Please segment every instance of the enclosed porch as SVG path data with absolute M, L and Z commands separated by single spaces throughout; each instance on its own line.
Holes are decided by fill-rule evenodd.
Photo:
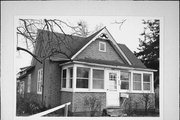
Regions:
M 67 102 L 72 102 L 72 111 L 74 111 L 74 106 L 78 106 L 76 102 L 83 104 L 83 99 L 80 100 L 74 99 L 80 97 L 87 95 L 88 96 L 94 95 L 97 96 L 101 96 L 102 94 L 103 102 L 103 109 L 104 107 L 115 106 L 120 106 L 122 103 L 124 98 L 128 98 L 129 94 L 154 93 L 153 78 L 153 71 L 151 70 L 140 69 L 136 69 L 128 67 L 116 66 L 101 65 L 73 63 L 68 63 L 70 64 L 65 64 L 62 66 L 61 79 L 61 93 L 66 94 L 66 98 L 62 101 Z M 68 99 L 67 95 L 68 93 L 69 97 Z M 98 95 L 95 94 L 97 93 Z

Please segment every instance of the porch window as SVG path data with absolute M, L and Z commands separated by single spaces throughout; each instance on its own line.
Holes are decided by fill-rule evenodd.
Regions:
M 43 69 L 39 69 L 38 72 L 37 85 L 37 92 L 38 94 L 42 94 L 42 87 L 43 73 Z
M 104 89 L 104 70 L 101 70 L 93 69 L 93 89 Z
M 31 74 L 29 74 L 28 77 L 27 90 L 28 93 L 30 93 L 31 89 Z
M 143 77 L 143 90 L 150 90 L 151 89 L 150 85 L 151 87 L 151 74 L 145 74 L 144 72 Z
M 88 86 L 89 80 L 89 73 L 90 69 L 89 68 L 77 67 L 77 75 L 76 88 L 88 88 L 89 84 Z
M 129 90 L 130 74 L 129 72 L 121 72 L 121 78 L 120 76 L 121 80 L 121 90 Z
M 68 70 L 64 69 L 62 75 L 62 88 L 66 88 L 66 81 L 67 71 Z
M 133 73 L 133 90 L 142 90 L 141 83 L 142 83 L 141 80 L 141 74 L 135 73 Z
M 71 66 L 69 69 L 68 67 L 69 73 L 69 88 L 72 88 L 73 75 L 73 68 Z

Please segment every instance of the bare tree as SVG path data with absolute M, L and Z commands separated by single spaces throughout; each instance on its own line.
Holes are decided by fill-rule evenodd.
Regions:
M 112 24 L 116 24 L 119 25 L 119 30 L 121 30 L 122 26 L 125 22 L 127 19 L 124 19 L 119 21 L 115 20 Z
M 57 19 L 19 19 L 19 25 L 17 28 L 17 50 L 21 50 L 26 52 L 28 53 L 41 64 L 42 64 L 43 68 L 43 74 L 42 93 L 42 102 L 43 104 L 44 92 L 43 94 L 44 88 L 43 84 L 44 86 L 45 63 L 46 59 L 47 59 L 54 55 L 60 54 L 64 56 L 70 60 L 69 54 L 73 52 L 73 51 L 69 45 L 71 39 L 71 41 L 76 38 L 72 37 L 73 33 L 69 35 L 70 34 L 66 34 L 68 30 L 66 29 L 70 29 L 75 31 L 78 29 L 80 29 L 81 25 L 77 26 L 71 26 L 65 22 L 61 20 Z M 35 49 L 39 49 L 40 50 L 40 54 L 35 53 L 36 52 Z M 57 33 L 61 33 L 61 35 L 59 34 Z M 34 51 L 34 54 L 33 52 L 31 51 Z
M 144 106 L 146 116 L 147 114 L 149 109 L 152 105 L 152 98 L 150 93 L 143 93 L 141 98 L 140 96 L 140 100 L 143 104 Z

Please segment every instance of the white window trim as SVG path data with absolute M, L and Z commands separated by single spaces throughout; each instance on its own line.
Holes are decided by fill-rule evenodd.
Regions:
M 153 88 L 154 84 L 153 77 L 153 73 L 151 72 L 135 71 L 132 71 L 131 74 L 131 93 L 154 93 L 154 86 Z M 141 90 L 133 90 L 133 73 L 141 74 Z M 143 90 L 143 76 L 144 72 L 146 74 L 151 74 L 152 77 L 151 78 L 150 83 L 151 81 L 150 86 L 150 90 Z
M 77 68 L 79 67 L 84 68 L 88 68 L 89 69 L 89 73 L 88 84 L 88 88 L 77 88 L 77 87 L 76 85 L 76 89 L 79 89 L 81 91 L 82 90 L 86 90 L 84 91 L 92 89 L 91 88 L 91 83 L 92 85 L 91 81 L 92 81 L 91 68 L 89 67 L 85 67 L 77 66 Z M 88 79 L 86 78 L 77 77 L 77 69 L 76 70 L 76 80 L 75 80 L 77 84 L 77 78 L 84 79 Z
M 43 68 L 42 68 L 38 70 L 37 81 L 37 94 L 42 94 L 42 86 L 43 74 Z M 41 88 L 39 90 L 38 88 L 38 84 L 41 83 Z M 42 71 L 42 75 L 41 73 Z
M 32 77 L 31 79 L 31 74 L 28 74 L 28 78 L 27 87 L 27 93 L 30 93 L 31 91 L 31 81 Z
M 91 72 L 90 73 L 92 74 L 91 79 L 92 77 L 92 80 L 89 80 L 92 82 L 91 85 L 91 87 L 92 85 L 91 90 L 100 90 L 100 91 L 105 89 L 105 70 L 101 68 L 91 68 Z M 93 88 L 93 75 L 93 70 L 103 70 L 104 72 L 104 79 L 102 80 L 103 79 L 98 79 L 101 80 L 103 81 L 103 89 L 99 89 Z M 96 77 L 96 79 L 97 79 L 97 78 Z
M 69 69 L 67 68 L 72 68 L 70 67 L 74 68 L 74 65 L 66 65 L 68 66 L 64 66 L 62 67 L 61 76 L 61 91 L 73 91 L 74 85 L 74 81 L 73 83 L 74 80 L 74 69 L 73 72 L 73 77 L 72 84 L 73 84 L 71 89 L 70 87 L 69 89 L 69 79 L 70 81 L 69 76 Z M 63 84 L 63 70 L 65 70 L 66 68 L 66 86 L 64 89 Z
M 106 42 L 99 41 L 99 50 L 101 52 L 106 52 Z M 104 50 L 102 50 L 100 49 L 101 47 L 100 48 L 101 44 L 105 45 L 104 46 Z
M 126 70 L 128 71 L 122 70 L 120 70 L 120 76 L 119 74 L 120 78 L 119 77 L 120 81 L 121 82 L 120 85 L 120 89 L 119 87 L 120 91 L 121 92 L 130 92 L 131 90 L 131 86 L 132 86 L 131 82 L 132 80 L 131 76 L 132 76 L 130 71 Z M 129 81 L 129 89 L 121 89 L 121 83 L 122 83 L 121 76 L 121 72 L 124 72 L 129 73 L 130 76 Z M 125 80 L 124 79 L 124 81 L 125 81 Z M 118 83 L 118 85 L 119 85 L 119 84 Z
M 64 68 L 63 70 L 62 68 L 61 79 L 61 87 L 62 89 L 67 88 L 67 70 L 69 68 Z M 66 86 L 64 88 L 63 85 L 63 78 L 64 80 L 63 75 L 63 71 L 66 70 Z
M 69 67 L 73 67 L 73 87 L 71 88 L 62 88 L 61 86 L 61 91 L 78 92 L 107 92 L 107 85 L 109 85 L 105 82 L 107 82 L 106 79 L 107 76 L 106 75 L 109 70 L 111 71 L 111 69 L 102 67 L 98 67 L 85 65 L 79 64 L 75 64 L 73 65 L 66 65 L 62 67 L 62 71 L 64 69 L 68 69 Z M 120 79 L 120 72 L 128 72 L 130 73 L 129 90 L 124 90 L 117 87 L 117 92 L 128 93 L 154 93 L 154 85 L 153 76 L 153 72 L 142 71 L 126 70 L 122 70 L 116 69 L 115 71 L 119 72 L 119 78 L 117 79 Z M 88 88 L 76 88 L 76 84 L 77 80 L 76 82 L 77 74 L 77 67 L 81 67 L 88 68 L 90 69 L 89 82 Z M 93 69 L 102 70 L 104 70 L 104 89 L 93 89 L 93 77 L 92 75 Z M 141 78 L 142 90 L 133 90 L 133 73 L 141 74 Z M 143 90 L 143 73 L 150 74 L 151 74 L 152 78 L 151 76 L 151 90 Z M 118 86 L 118 81 L 117 84 Z M 112 71 L 114 71 L 113 69 Z M 61 79 L 62 81 L 62 78 Z

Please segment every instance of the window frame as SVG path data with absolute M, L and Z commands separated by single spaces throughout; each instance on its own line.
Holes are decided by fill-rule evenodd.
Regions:
M 90 77 L 91 75 L 90 71 L 91 73 L 91 68 L 89 67 L 85 67 L 77 66 L 76 71 L 76 89 L 80 89 L 84 90 L 82 89 L 86 90 L 90 89 L 90 79 L 91 81 Z M 86 88 L 77 88 L 77 81 L 78 77 L 80 79 L 87 79 L 88 81 L 88 87 Z M 88 78 L 79 77 L 77 76 L 78 74 L 78 68 L 85 68 L 89 69 L 88 76 Z
M 31 74 L 28 74 L 27 89 L 27 93 L 30 93 L 31 91 L 31 78 L 32 80 L 31 76 L 32 78 Z
M 61 81 L 61 86 L 60 89 L 61 87 L 60 91 L 73 91 L 73 87 L 74 81 L 73 83 L 74 77 L 74 65 L 66 65 L 68 66 L 63 66 L 61 70 L 61 76 L 60 83 Z M 72 88 L 69 88 L 70 75 L 69 72 L 70 74 L 69 68 L 73 68 L 73 72 L 72 83 Z M 66 70 L 66 87 L 63 87 L 63 70 Z
M 102 52 L 106 52 L 106 42 L 99 41 L 99 51 Z M 104 45 L 104 50 L 101 49 L 101 45 Z
M 134 93 L 154 93 L 154 85 L 153 87 L 154 83 L 153 78 L 154 80 L 153 76 L 153 72 L 141 71 L 132 71 L 131 74 L 131 80 L 132 78 L 131 83 L 131 92 Z M 141 90 L 133 90 L 133 84 L 134 86 L 133 81 L 133 75 L 134 73 L 139 74 L 141 74 Z M 144 86 L 143 83 L 144 83 L 143 80 L 144 82 L 143 78 L 143 74 L 150 74 L 151 75 L 150 84 L 150 90 L 144 90 Z
M 143 73 L 143 91 L 151 91 L 152 87 L 152 74 L 147 73 Z M 144 79 L 144 74 L 150 75 L 150 81 L 149 82 L 145 82 Z M 144 90 L 144 83 L 149 83 L 150 85 L 150 90 Z
M 104 90 L 105 88 L 105 70 L 96 68 L 92 68 L 92 89 L 95 90 Z M 103 79 L 95 78 L 94 79 L 93 74 L 94 70 L 98 70 L 103 71 Z M 94 80 L 98 80 L 96 81 L 100 80 L 103 81 L 103 88 L 102 89 L 100 88 L 93 88 L 93 84 Z
M 42 94 L 42 88 L 43 82 L 42 84 L 43 78 L 43 68 L 41 68 L 38 70 L 37 81 L 37 94 Z
M 119 78 L 120 82 L 120 88 L 119 86 L 120 91 L 125 92 L 127 92 L 131 90 L 131 85 L 132 87 L 131 83 L 132 79 L 131 81 L 131 72 L 129 71 L 120 71 L 120 80 Z M 129 76 L 129 80 L 128 81 L 126 80 L 122 80 L 121 77 L 121 73 L 128 73 Z M 129 89 L 121 89 L 122 82 L 128 82 L 129 83 Z
M 68 67 L 67 70 L 67 81 L 66 84 L 68 82 L 67 86 L 68 84 L 67 88 L 72 89 L 73 87 L 73 71 L 74 73 L 73 67 Z M 70 69 L 72 69 L 72 76 L 71 78 Z M 72 84 L 70 87 L 70 81 L 72 80 L 71 84 Z
M 133 81 L 132 87 L 133 89 L 131 90 L 136 91 L 142 91 L 143 90 L 142 81 L 142 74 L 140 73 L 133 73 L 133 77 L 132 81 Z M 134 82 L 137 83 L 141 82 L 140 83 L 140 85 L 141 89 L 139 90 L 134 90 Z M 134 81 L 134 74 L 136 74 L 140 75 L 140 81 Z
M 62 74 L 61 81 L 62 79 L 61 84 L 61 88 L 66 88 L 67 88 L 67 68 L 63 69 L 62 70 Z M 65 78 L 64 78 L 63 77 L 63 71 L 66 70 L 66 74 Z M 63 86 L 64 82 L 64 79 L 65 79 L 66 82 L 65 87 Z

